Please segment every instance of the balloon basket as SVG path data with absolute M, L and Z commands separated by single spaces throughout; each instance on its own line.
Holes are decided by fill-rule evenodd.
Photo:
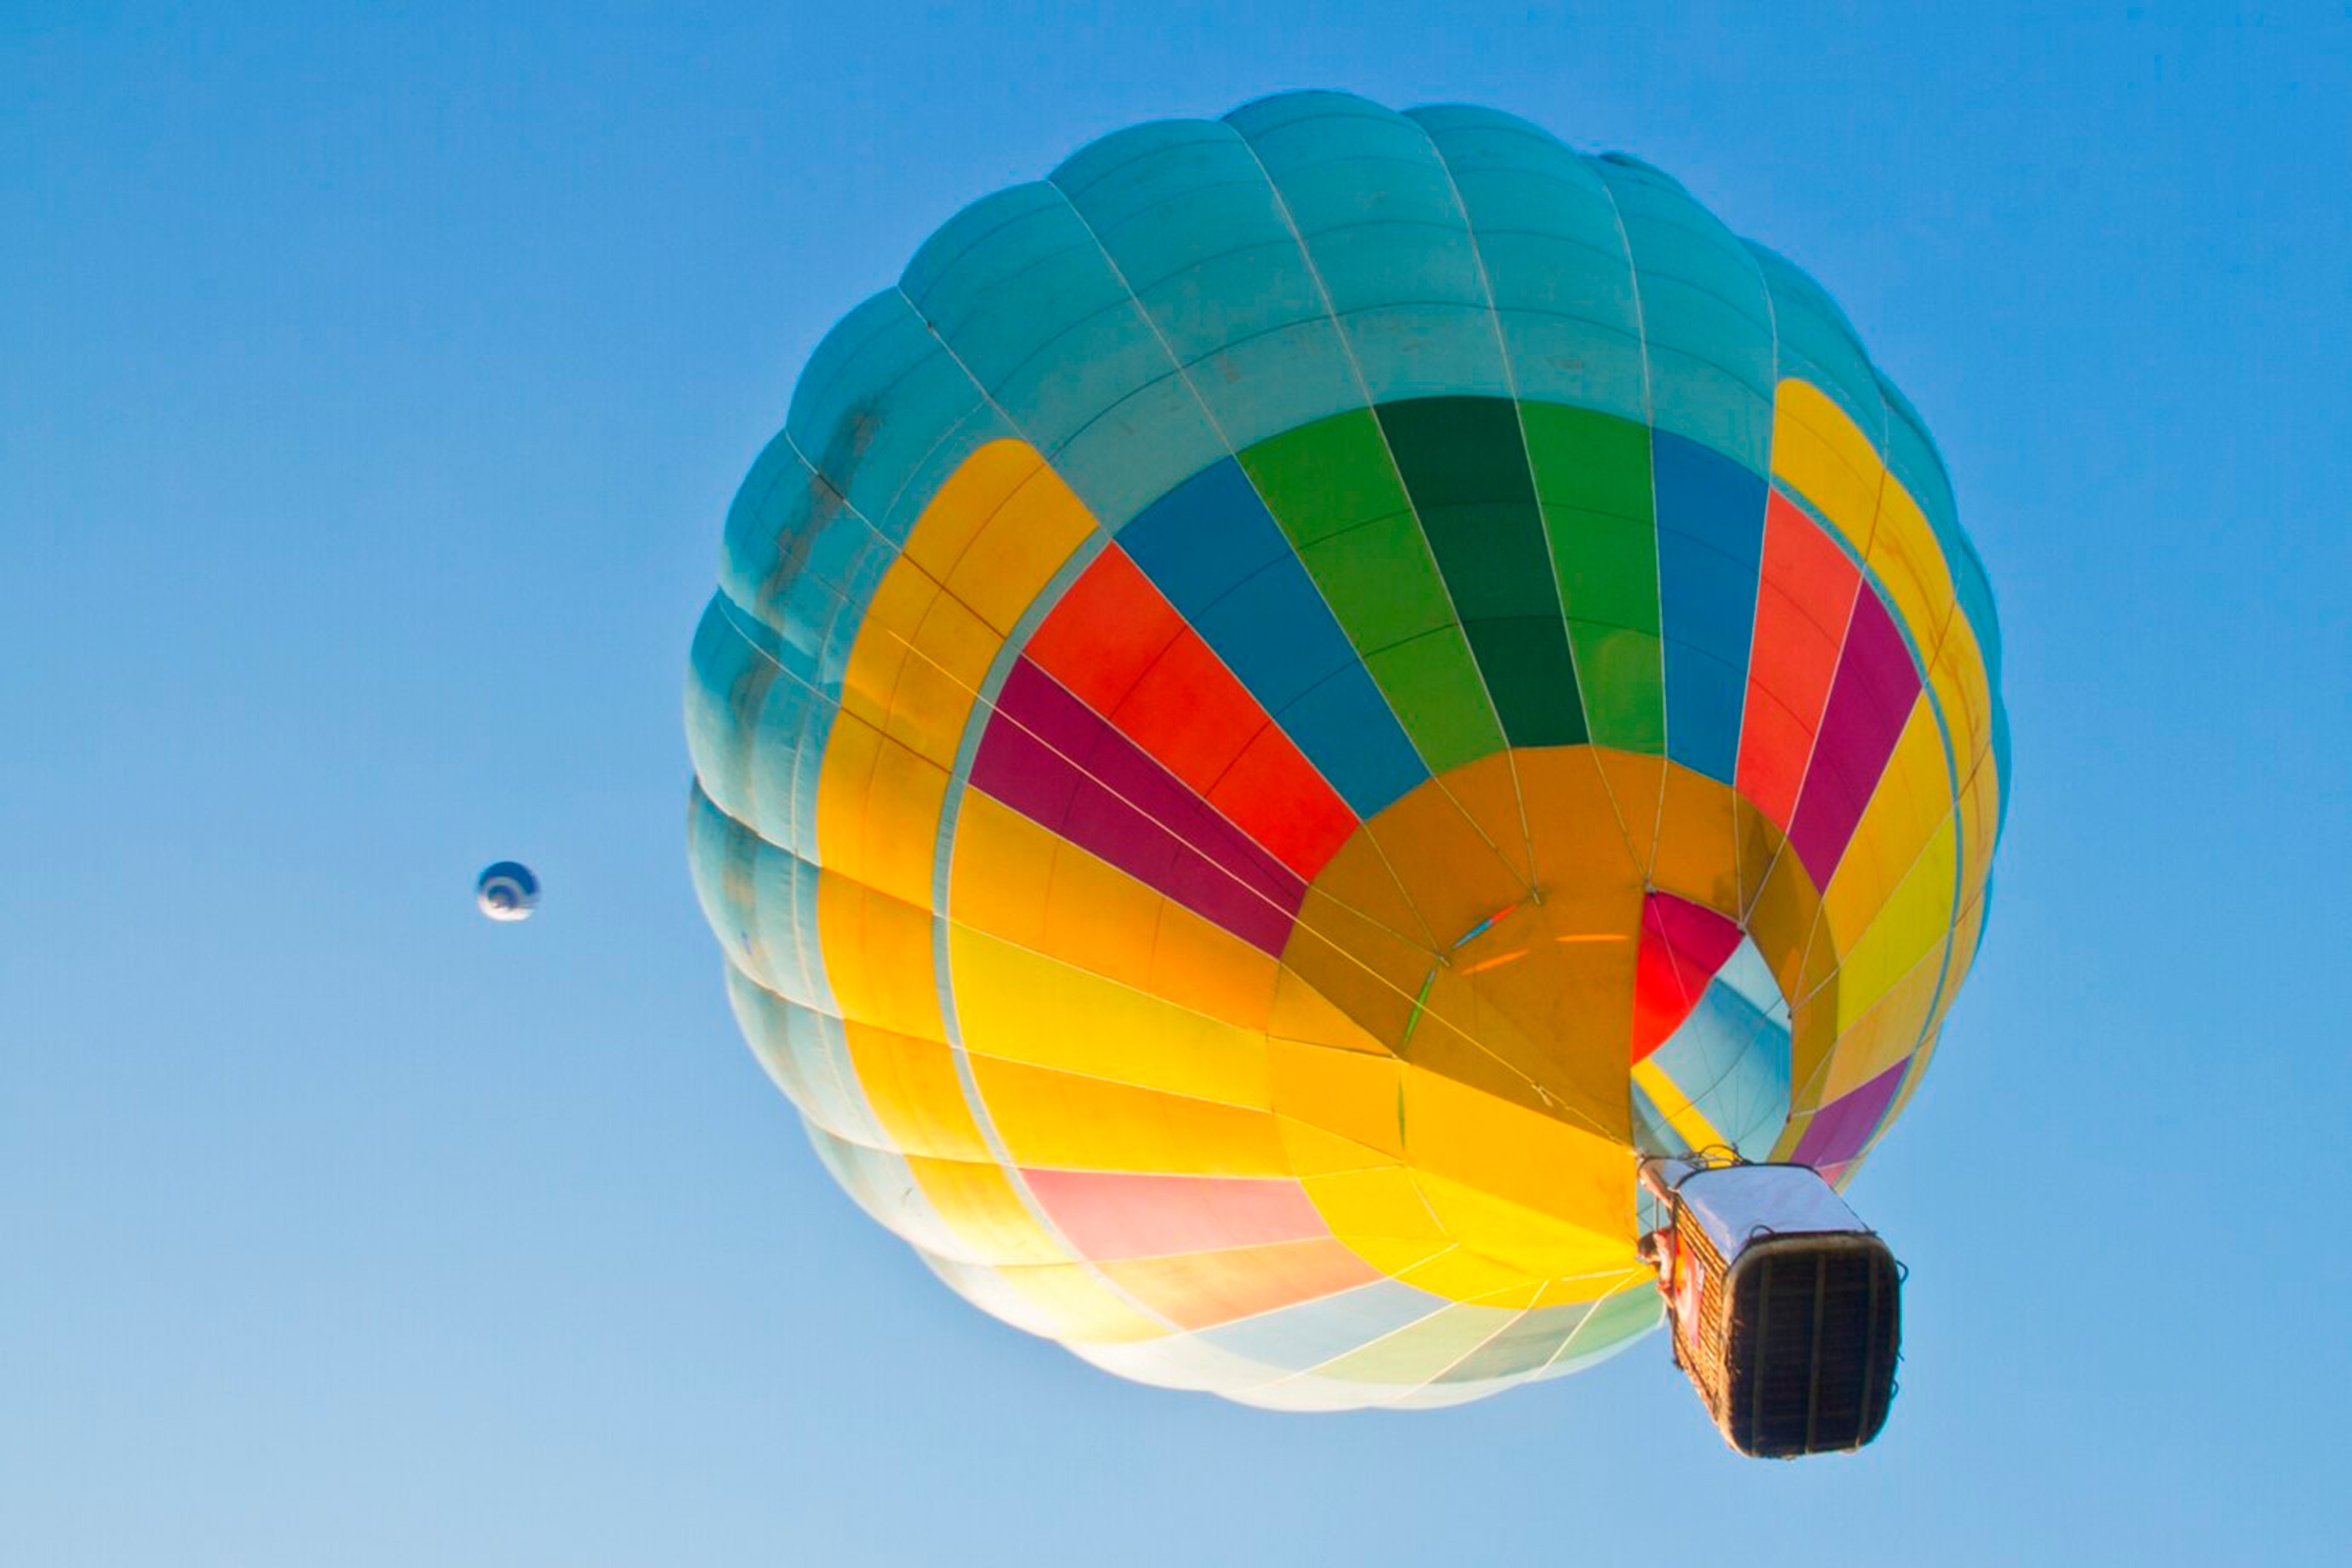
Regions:
M 1885 1242 L 1857 1219 L 1830 1184 L 1806 1166 L 1732 1164 L 1701 1169 L 1681 1161 L 1649 1161 L 1643 1180 L 1669 1206 L 1670 1222 L 1643 1239 L 1643 1251 L 1659 1269 L 1675 1354 L 1725 1440 L 1743 1455 L 1782 1458 L 1860 1448 L 1878 1436 L 1896 1389 L 1903 1270 Z

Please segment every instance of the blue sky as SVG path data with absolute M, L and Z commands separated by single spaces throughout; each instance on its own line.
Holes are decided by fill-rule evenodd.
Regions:
M 2326 1201 L 2352 1098 L 2338 1002 L 2352 718 L 2346 300 L 2352 299 L 2352 14 L 2332 5 L 1804 7 L 1329 6 L 131 7 L 13 0 L 0 20 L 0 1560 L 32 1564 L 1573 1561 L 1639 1550 L 1780 1565 L 1881 1552 L 1909 1563 L 2334 1561 L 2347 1517 L 2329 1449 L 2351 1276 Z M 1284 1418 L 1121 1384 L 964 1307 L 833 1190 L 735 1034 L 683 865 L 682 667 L 728 502 L 819 335 L 956 208 L 1136 119 L 1205 114 L 1291 85 L 1342 85 L 1391 103 L 1484 101 L 1651 161 L 1823 281 L 1936 431 L 2002 607 L 2018 782 L 1988 944 L 1925 1092 L 1852 1196 L 1910 1262 L 1903 1395 L 1881 1445 L 1856 1458 L 1761 1466 L 1724 1451 L 1655 1341 L 1572 1381 L 1433 1415 Z M 470 912 L 471 873 L 511 855 L 547 878 L 541 918 L 495 928 Z

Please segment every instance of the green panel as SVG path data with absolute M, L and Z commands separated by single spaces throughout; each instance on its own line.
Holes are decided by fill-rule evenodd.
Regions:
M 1429 398 L 1383 405 L 1379 418 L 1506 735 L 1514 746 L 1575 744 L 1588 738 L 1577 675 L 1515 404 L 1492 398 Z
M 1502 730 L 1376 419 L 1370 412 L 1357 409 L 1257 443 L 1239 459 L 1428 767 L 1438 772 L 1502 749 Z
M 1506 733 L 1514 746 L 1549 746 L 1583 744 L 1589 737 L 1564 622 L 1555 614 L 1543 618 L 1485 619 L 1469 622 L 1470 641 Z
M 1655 527 L 1603 513 L 1546 504 L 1544 510 L 1561 600 L 1568 615 L 1660 635 L 1660 608 Z
M 1644 426 L 1607 415 L 1554 405 L 1528 404 L 1520 411 L 1580 677 L 1593 742 L 1642 753 L 1662 753 L 1665 721 L 1656 537 L 1653 519 L 1649 433 Z
M 1301 546 L 1365 520 L 1408 511 L 1410 506 L 1375 418 L 1369 410 L 1355 410 L 1314 422 L 1261 442 L 1242 453 L 1239 459 L 1257 491 L 1295 545 Z
M 1421 530 L 1408 511 L 1327 535 L 1297 552 L 1360 652 L 1368 653 L 1439 628 L 1450 629 L 1459 638 L 1452 608 L 1431 561 Z
M 1470 652 L 1459 630 L 1449 622 L 1446 628 L 1365 656 L 1366 666 L 1435 774 L 1500 751 L 1504 744 Z
M 1646 426 L 1602 413 L 1550 404 L 1528 403 L 1519 407 L 1538 493 L 1544 503 L 1584 508 L 1647 522 L 1653 521 L 1649 438 Z
M 1630 752 L 1657 755 L 1665 750 L 1662 642 L 1653 634 L 1592 621 L 1570 620 L 1568 629 L 1575 650 L 1593 743 Z

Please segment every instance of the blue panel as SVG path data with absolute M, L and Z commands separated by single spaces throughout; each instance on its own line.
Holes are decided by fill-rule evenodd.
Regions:
M 1692 1102 L 1698 1110 L 1747 1157 L 1762 1157 L 1787 1121 L 1791 1070 L 1791 1035 L 1778 1006 L 1766 1011 L 1720 976 L 1706 989 L 1690 1015 L 1650 1058 Z M 1735 963 L 1753 956 L 1752 946 L 1744 941 Z M 1762 967 L 1760 957 L 1744 967 Z
M 1428 777 L 1427 769 L 1289 543 L 1237 463 L 1230 460 L 1211 466 L 1140 514 L 1117 541 L 1359 815 L 1369 815 Z
M 1356 656 L 1318 594 L 1311 579 L 1295 556 L 1270 562 L 1231 589 L 1206 610 L 1189 616 L 1198 634 L 1220 656 L 1270 713 L 1279 714 L 1305 693 L 1345 667 L 1356 667 Z
M 1362 664 L 1351 662 L 1273 716 L 1360 817 L 1369 818 L 1428 778 L 1430 772 Z
M 1734 777 L 1759 572 L 1767 482 L 1734 461 L 1689 440 L 1658 429 L 1651 439 L 1657 518 L 1662 627 L 1665 639 L 1668 757 L 1686 766 L 1728 784 Z
M 1147 508 L 1117 535 L 1117 541 L 1184 616 L 1194 621 L 1240 581 L 1271 562 L 1293 552 L 1238 463 L 1228 459 L 1202 470 Z

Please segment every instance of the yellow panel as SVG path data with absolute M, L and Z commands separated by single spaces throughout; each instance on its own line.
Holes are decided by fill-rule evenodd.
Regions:
M 1580 746 L 1524 750 L 1514 754 L 1538 867 L 1538 891 L 1549 906 L 1571 906 L 1561 921 L 1580 920 L 1592 931 L 1634 930 L 1613 923 L 1625 916 L 1624 890 L 1640 888 L 1648 867 L 1655 835 L 1664 760 Z
M 1651 876 L 1653 885 L 1737 919 L 1740 909 L 1739 859 L 1731 790 L 1670 761 L 1664 775 L 1662 809 Z
M 1808 954 L 1819 914 L 1820 899 L 1798 855 L 1786 850 L 1775 858 L 1748 913 L 1747 928 L 1785 996 L 1797 1000 L 1811 994 L 1811 988 L 1805 984 Z M 1825 953 L 1814 985 L 1835 968 L 1834 954 Z
M 1305 1178 L 1380 1168 L 1396 1168 L 1396 1157 L 1284 1114 L 1275 1117 L 1291 1174 Z
M 1841 951 L 1849 949 L 1910 867 L 1936 828 L 1949 819 L 1952 804 L 1942 738 L 1925 695 L 1915 701 L 1903 731 L 1825 894 L 1824 906 L 1832 935 Z
M 1954 830 L 1948 818 L 1867 930 L 1844 955 L 1838 976 L 1838 1014 L 1841 1033 L 1914 965 L 1953 926 Z
M 1743 922 L 1758 900 L 1768 871 L 1785 851 L 1786 841 L 1780 830 L 1746 797 L 1733 794 L 1740 886 L 1740 912 Z
M 830 871 L 922 907 L 929 907 L 938 819 L 949 774 L 844 710 L 834 722 L 818 786 L 819 861 Z
M 1240 1176 L 1290 1175 L 1293 1164 L 1273 1116 L 1266 1112 L 1151 1091 L 1109 1081 L 976 1056 L 969 1062 L 993 1125 L 1013 1160 L 1022 1166 L 1121 1172 Z
M 974 789 L 960 794 L 951 867 L 949 911 L 956 922 L 1026 947 L 1041 947 L 1045 940 L 1048 879 L 1035 874 L 1046 846 L 1058 841 L 1018 812 Z
M 985 522 L 944 579 L 947 589 L 1003 636 L 1007 635 L 1047 582 L 1097 526 L 1091 513 L 1052 468 L 1040 466 Z
M 1402 1156 L 1400 1064 L 1386 1055 L 1275 1040 L 1269 1043 L 1272 1107 L 1283 1115 L 1338 1134 L 1355 1144 Z
M 1810 1111 L 1818 1101 L 1818 1088 L 1826 1076 L 1820 1068 L 1835 1049 L 1838 1035 L 1837 999 L 1838 991 L 1834 983 L 1813 998 L 1797 1004 L 1791 1011 L 1791 1111 Z M 1784 1152 L 1793 1146 L 1785 1135 L 1779 1148 Z
M 903 559 L 887 569 L 864 615 L 845 668 L 842 708 L 879 729 L 887 728 L 892 699 L 925 612 L 940 596 L 939 585 Z
M 1170 1333 L 1169 1326 L 1132 1306 L 1083 1261 L 995 1269 L 994 1275 L 1024 1316 L 1014 1316 L 995 1300 L 978 1300 L 980 1306 L 1032 1333 L 1079 1345 L 1133 1345 L 1138 1340 L 1158 1340 Z
M 1965 615 L 1956 613 L 1949 621 L 1930 666 L 1931 681 L 1952 736 L 1956 755 L 1955 774 L 1967 778 L 1977 760 L 1988 755 L 1991 744 L 1991 701 L 1980 645 Z
M 1275 987 L 1275 958 L 1024 816 L 973 793 L 956 831 L 952 898 L 959 921 L 1084 970 L 1255 1032 L 1265 1029 Z
M 1267 1108 L 1270 1089 L 1264 1037 L 957 925 L 949 932 L 955 991 L 963 1043 L 971 1054 L 1089 1075 L 1231 1104 Z
M 1631 1076 L 1690 1152 L 1732 1148 L 1732 1144 L 1692 1102 L 1669 1075 L 1664 1072 L 1652 1056 L 1634 1064 Z
M 900 667 L 891 702 L 889 733 L 942 768 L 952 767 L 980 686 L 1004 640 L 952 596 L 940 595 L 931 602 L 913 638 L 913 646 Z M 853 658 L 880 633 L 870 623 L 860 631 Z M 907 569 L 904 560 L 891 570 Z
M 1029 850 L 1020 858 L 1021 874 L 1034 878 L 1043 872 L 1048 883 L 1045 934 L 1039 952 L 1073 968 L 1139 990 L 1151 990 L 1152 955 L 1163 897 L 1130 875 L 1075 846 L 1060 842 L 1032 824 Z M 1189 1006 L 1191 998 L 1169 998 Z
M 1483 1186 L 1453 1181 L 1425 1169 L 1415 1169 L 1414 1179 L 1445 1230 L 1470 1251 L 1538 1280 L 1618 1270 L 1634 1261 L 1632 1226 L 1634 1215 L 1630 1180 L 1624 1208 L 1606 1232 L 1561 1218 L 1557 1214 L 1496 1197 Z M 1619 1152 L 1618 1161 L 1631 1171 L 1631 1154 Z M 1500 1280 L 1487 1289 L 1500 1288 Z
M 1976 945 L 1980 941 L 1986 906 L 1982 897 L 1971 900 L 1956 924 L 1953 935 L 1952 959 L 1942 998 L 1930 1027 L 1930 1034 L 1937 1032 L 1956 1000 L 1976 956 Z
M 1824 1103 L 1834 1101 L 1898 1063 L 1916 1049 L 1927 1025 L 1942 969 L 1943 943 L 1935 943 L 1912 969 L 1849 1028 L 1842 1032 L 1829 1062 L 1818 1100 Z
M 1962 820 L 1967 826 L 1968 857 L 1964 884 L 1964 895 L 1972 898 L 1982 893 L 1989 878 L 1992 855 L 1998 828 L 1998 772 L 1989 757 L 1985 758 L 1962 787 Z
M 1327 999 L 1296 970 L 1286 965 L 1279 969 L 1267 1027 L 1269 1034 L 1279 1039 L 1341 1050 L 1389 1055 L 1388 1048 Z
M 1662 757 L 1639 755 L 1602 748 L 1587 749 L 1601 772 L 1627 851 L 1642 874 L 1646 875 L 1653 857 L 1666 761 Z M 1532 797 L 1539 795 L 1539 787 L 1531 780 L 1527 789 Z M 1539 858 L 1543 858 L 1544 837 L 1538 832 Z
M 1517 775 L 1514 752 L 1505 750 L 1453 769 L 1443 776 L 1442 788 L 1504 861 L 1510 875 L 1522 883 L 1533 881 L 1535 872 L 1529 860 L 1528 833 L 1522 804 L 1522 785 Z
M 1939 545 L 1926 516 L 1901 484 L 1890 477 L 1883 484 L 1877 518 L 1866 559 L 1889 597 L 1917 646 L 1932 657 L 1955 609 L 1954 588 Z
M 1773 472 L 1809 501 L 1859 553 L 1867 551 L 1877 511 L 1884 469 L 1872 441 L 1832 399 L 1804 380 L 1780 380 L 1776 395 L 1772 460 Z
M 1172 900 L 1162 898 L 1147 989 L 1160 996 L 1184 999 L 1194 1008 L 1260 1034 L 1269 1024 L 1279 965 L 1269 955 Z
M 1002 1166 L 911 1156 L 906 1161 L 924 1195 L 971 1250 L 971 1260 L 992 1263 L 1050 1263 L 1070 1261 L 1069 1256 L 1027 1208 Z
M 1480 921 L 1526 897 L 1529 889 L 1510 865 L 1446 794 L 1433 783 L 1420 787 L 1377 815 L 1361 830 L 1377 842 L 1383 857 L 1407 890 L 1424 928 L 1443 946 L 1449 946 Z
M 845 1034 L 860 1086 L 878 1122 L 906 1153 L 952 1159 L 988 1161 L 994 1158 L 971 1116 L 952 1048 L 938 1041 L 917 1039 L 858 1023 L 845 1023 Z
M 1360 835 L 1342 851 L 1307 892 L 1281 961 L 1380 1044 L 1393 1050 L 1404 1040 L 1414 1021 L 1416 1000 L 1437 960 L 1432 949 L 1360 912 L 1356 900 L 1368 888 L 1391 883 L 1368 837 Z
M 890 897 L 829 871 L 819 871 L 818 920 L 827 971 L 841 1016 L 902 1034 L 944 1041 L 946 1037 L 939 1006 L 933 953 L 933 918 L 925 908 Z
M 1526 1109 L 1442 1076 L 1408 1065 L 1403 1070 L 1407 1157 L 1416 1173 L 1441 1177 L 1603 1236 L 1620 1235 L 1630 1248 L 1636 1164 L 1628 1146 Z M 1477 1236 L 1456 1232 L 1458 1239 L 1482 1251 Z
M 1421 1250 L 1413 1254 L 1415 1262 L 1454 1245 L 1436 1217 L 1410 1172 L 1397 1164 L 1304 1178 L 1304 1188 L 1334 1234 L 1352 1245 L 1359 1241 L 1410 1242 Z
M 1045 465 L 1041 454 L 1024 442 L 1001 439 L 980 447 L 957 467 L 922 512 L 905 546 L 905 555 L 935 580 L 945 581 L 981 528 Z
M 1506 1310 L 1523 1310 L 1533 1305 L 1544 1288 L 1547 1277 L 1531 1273 L 1514 1263 L 1490 1257 L 1460 1246 L 1452 1246 L 1431 1257 L 1401 1270 L 1396 1275 L 1401 1282 L 1455 1301 L 1473 1301 Z

